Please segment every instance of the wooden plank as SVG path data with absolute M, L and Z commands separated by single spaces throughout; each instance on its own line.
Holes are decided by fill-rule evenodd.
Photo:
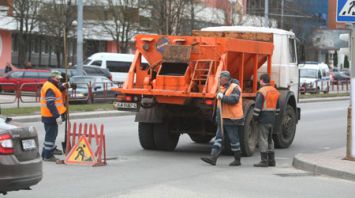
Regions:
M 246 40 L 250 40 L 268 42 L 273 42 L 273 34 L 271 33 L 264 33 L 244 32 L 221 32 L 207 31 L 203 31 L 195 30 L 192 32 L 192 36 L 212 37 L 223 37 L 241 39 Z

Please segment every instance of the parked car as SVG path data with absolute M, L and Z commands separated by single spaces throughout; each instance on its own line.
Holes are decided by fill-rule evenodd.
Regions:
M 8 72 L 5 76 L 0 78 L 0 86 L 0 90 L 14 92 L 12 91 L 16 91 L 17 87 L 21 89 L 21 91 L 25 91 L 36 92 L 47 79 L 50 75 L 50 71 L 48 70 L 25 69 L 19 69 L 19 70 Z M 5 84 L 3 83 L 13 84 L 11 85 L 1 85 L 1 84 Z M 38 84 L 35 87 L 34 84 Z
M 126 80 L 128 73 L 130 67 L 132 63 L 134 58 L 134 54 L 109 53 L 104 52 L 100 52 L 98 53 L 92 54 L 88 59 L 84 61 L 84 64 L 89 65 L 95 65 L 95 66 L 107 69 L 112 75 L 112 80 L 116 82 L 122 83 Z M 149 65 L 147 61 L 144 57 L 142 57 L 141 66 L 144 67 L 148 67 Z
M 96 66 L 89 65 L 85 65 L 84 64 L 83 69 L 85 72 L 87 76 L 104 76 L 111 80 L 112 80 L 112 76 L 110 72 L 107 69 L 98 67 Z M 74 69 L 79 69 L 79 67 L 78 66 L 74 66 Z
M 317 93 L 321 92 L 328 93 L 330 88 L 330 77 L 329 73 L 330 71 L 328 65 L 324 64 L 325 63 L 309 62 L 305 62 L 307 63 L 299 64 L 300 80 L 300 92 L 301 94 L 308 93 Z
M 82 101 L 88 103 L 92 103 L 96 101 L 113 101 L 116 97 L 117 93 L 110 89 L 115 88 L 119 87 L 112 82 L 112 81 L 107 78 L 103 76 L 75 76 L 70 79 L 70 82 L 72 86 L 73 87 L 68 90 L 69 96 L 69 100 L 72 101 Z M 91 91 L 92 95 L 90 97 L 89 91 L 91 87 Z
M 36 128 L 32 126 L 28 127 L 24 127 L 18 124 L 12 122 L 11 118 L 7 118 L 0 115 L 0 194 L 6 194 L 7 192 L 25 189 L 28 190 L 32 186 L 40 182 L 42 178 L 42 160 L 39 153 L 39 146 Z
M 335 71 L 337 72 L 332 72 L 330 76 L 331 82 L 331 83 L 337 85 L 335 84 L 350 83 L 350 77 L 351 79 L 350 75 L 349 75 L 345 72 L 339 71 Z
M 67 72 L 67 73 L 69 78 L 71 78 L 73 76 L 85 76 L 88 74 L 84 71 L 86 70 L 82 70 L 78 68 L 73 68 L 67 69 L 67 71 L 66 70 L 65 68 L 54 68 L 50 70 L 53 71 L 58 71 L 64 74 Z

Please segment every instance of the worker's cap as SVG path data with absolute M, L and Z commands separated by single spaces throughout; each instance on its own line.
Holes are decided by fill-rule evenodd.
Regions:
M 222 71 L 220 75 L 220 78 L 227 78 L 228 80 L 231 79 L 231 76 L 229 71 Z
M 53 77 L 57 79 L 62 79 L 63 78 L 61 74 L 61 72 L 57 71 L 52 71 L 51 73 L 51 77 Z

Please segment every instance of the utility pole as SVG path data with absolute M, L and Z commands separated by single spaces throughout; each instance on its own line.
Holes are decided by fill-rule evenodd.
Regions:
M 264 27 L 269 27 L 269 17 L 268 19 L 269 11 L 269 1 L 267 0 L 265 0 L 265 5 L 264 16 L 265 20 L 264 23 Z
M 283 28 L 284 24 L 284 0 L 281 0 L 281 24 L 280 25 L 282 30 L 284 27 Z
M 64 54 L 64 58 L 63 63 L 65 68 L 67 68 L 68 64 L 68 49 L 67 45 L 68 29 L 68 19 L 70 12 L 71 0 L 68 0 L 67 3 L 64 16 L 64 23 L 63 38 Z
M 351 43 L 351 47 L 350 51 L 351 57 L 351 106 L 355 106 L 355 23 L 353 23 L 352 26 L 350 41 Z M 351 118 L 351 133 L 351 156 L 354 160 L 355 158 L 355 112 L 354 107 L 352 107 Z
M 77 66 L 81 69 L 82 69 L 83 63 L 83 0 L 77 0 L 77 14 L 78 12 L 77 21 Z

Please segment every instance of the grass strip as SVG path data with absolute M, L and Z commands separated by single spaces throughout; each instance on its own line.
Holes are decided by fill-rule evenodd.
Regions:
M 69 107 L 69 111 L 72 112 L 84 112 L 97 111 L 114 110 L 112 104 L 71 104 Z M 1 114 L 5 116 L 11 116 L 30 115 L 40 115 L 40 108 L 38 107 L 22 107 L 18 108 L 5 108 L 1 109 Z

